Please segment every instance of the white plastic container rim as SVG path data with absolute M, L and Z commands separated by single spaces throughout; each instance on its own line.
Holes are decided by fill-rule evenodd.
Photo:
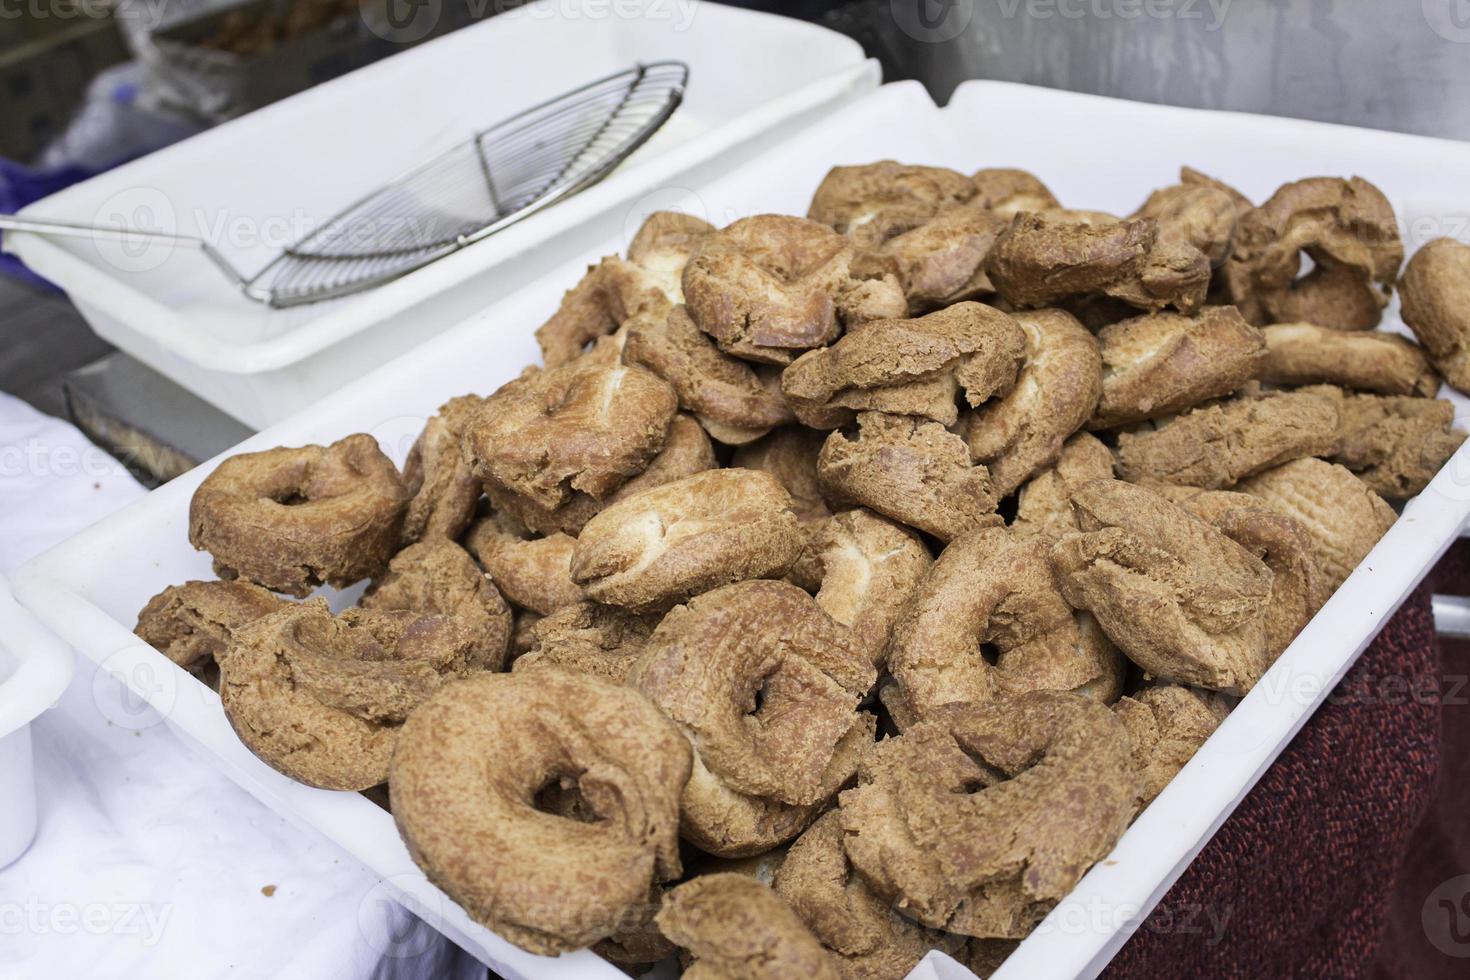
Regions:
M 0 801 L 0 869 L 14 861 L 27 850 L 36 832 L 37 803 L 30 734 L 30 724 L 58 699 L 73 678 L 75 665 L 73 650 L 46 629 L 12 597 L 8 580 L 0 575 Z

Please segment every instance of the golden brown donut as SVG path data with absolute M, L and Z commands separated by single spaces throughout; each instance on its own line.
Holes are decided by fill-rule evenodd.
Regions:
M 1207 306 L 1192 317 L 1165 311 L 1137 317 L 1103 327 L 1098 336 L 1103 366 L 1102 395 L 1089 429 L 1106 429 L 1177 413 L 1206 401 L 1230 394 L 1256 377 L 1267 351 L 1261 332 L 1245 321 L 1234 307 Z
M 1196 248 L 1206 256 L 1212 267 L 1218 268 L 1231 254 L 1237 218 L 1236 201 L 1227 190 L 1204 183 L 1182 183 L 1154 191 L 1132 217 L 1154 219 L 1158 225 L 1160 238 L 1174 240 Z
M 468 527 L 482 492 L 481 484 L 474 476 L 460 449 L 465 427 L 483 402 L 478 395 L 464 395 L 449 400 L 426 423 L 424 429 L 411 448 L 405 463 L 403 478 L 410 498 L 404 518 L 403 541 L 407 545 L 430 537 L 456 539 Z
M 1149 430 L 1121 435 L 1117 446 L 1118 473 L 1124 480 L 1193 486 L 1208 489 L 1224 489 L 1253 474 L 1297 458 L 1330 454 L 1338 442 L 1339 409 L 1335 397 L 1319 389 L 1304 389 L 1287 392 L 1272 392 L 1199 407 Z
M 931 418 L 947 426 L 957 419 L 956 397 L 961 387 L 972 407 L 1009 390 L 1015 383 L 1026 348 L 1026 334 L 1011 316 L 980 303 L 964 302 L 918 318 L 874 321 L 855 327 L 833 345 L 804 354 L 783 371 L 781 390 L 803 424 L 817 428 L 835 428 L 852 423 L 860 410 Z
M 515 660 L 512 669 L 518 671 L 542 668 L 554 668 L 593 675 L 613 683 L 623 683 L 658 621 L 656 616 L 641 616 L 616 607 L 590 602 L 579 602 L 559 608 L 530 626 L 529 650 Z
M 669 891 L 655 920 L 662 932 L 676 944 L 688 950 L 694 962 L 682 975 L 693 980 L 784 980 L 801 977 L 807 980 L 839 980 L 840 974 L 831 957 L 791 909 L 766 886 L 744 875 L 725 873 L 700 876 Z
M 743 219 L 703 239 L 683 272 L 685 304 L 691 319 L 726 352 L 748 360 L 785 365 L 801 351 L 824 345 L 838 336 L 843 327 L 874 319 L 903 317 L 908 307 L 900 286 L 893 276 L 864 277 L 868 274 L 853 267 L 855 252 L 848 240 L 821 223 L 783 215 L 760 215 Z
M 684 306 L 677 306 L 664 319 L 644 323 L 631 330 L 622 356 L 625 362 L 646 368 L 669 383 L 678 395 L 680 406 L 703 420 L 711 420 L 720 427 L 715 432 L 716 438 L 729 431 L 738 431 L 745 442 L 751 441 L 770 429 L 795 420 L 777 388 L 773 388 L 752 365 L 721 351 L 691 320 Z
M 1170 306 L 1189 314 L 1203 303 L 1210 279 L 1209 260 L 1194 246 L 1159 236 L 1157 223 L 1151 218 L 1120 220 L 1108 216 L 1051 211 L 1040 213 L 1018 213 L 992 246 L 985 270 L 1001 298 L 1016 308 L 1052 307 L 1069 298 L 1101 294 L 1153 312 Z
M 919 588 L 933 561 L 928 549 L 915 533 L 864 509 L 858 508 L 842 512 L 823 522 L 818 553 L 822 568 L 821 586 L 816 596 L 817 605 L 838 623 L 850 628 L 854 643 L 876 667 L 883 667 L 893 629 Z
M 971 529 L 1002 522 L 995 510 L 998 498 L 986 467 L 973 465 L 965 441 L 935 422 L 874 412 L 859 413 L 855 437 L 836 430 L 825 441 L 817 463 L 823 492 L 830 502 L 860 505 L 947 541 Z
M 219 655 L 221 704 L 229 721 L 245 746 L 276 770 L 300 782 L 325 789 L 363 790 L 385 781 L 395 741 L 406 717 L 449 677 L 480 672 L 475 660 L 476 636 L 455 618 L 394 611 L 349 610 L 334 618 L 324 599 L 314 599 L 279 610 L 234 630 L 228 647 Z
M 502 515 L 497 514 L 477 520 L 465 536 L 465 546 L 507 598 L 517 606 L 545 616 L 564 606 L 585 600 L 585 591 L 572 580 L 570 572 L 571 557 L 577 540 L 561 532 L 534 539 Z
M 580 357 L 588 347 L 630 322 L 661 319 L 673 305 L 683 302 L 681 278 L 685 262 L 701 237 L 715 229 L 705 221 L 683 213 L 662 211 L 651 214 L 632 240 L 626 261 L 615 256 L 608 256 L 590 268 L 579 284 L 565 294 L 556 313 L 535 332 L 547 368 L 558 367 Z
M 1121 698 L 1112 708 L 1128 733 L 1133 765 L 1138 777 L 1134 806 L 1140 811 L 1154 800 L 1204 743 L 1229 713 L 1231 705 L 1223 696 L 1176 685 L 1161 685 L 1146 688 L 1135 695 Z
M 1241 491 L 1258 498 L 1277 511 L 1296 520 L 1312 537 L 1317 565 L 1323 577 L 1323 592 L 1329 596 L 1341 585 L 1398 518 L 1396 513 L 1379 495 L 1341 465 L 1311 458 L 1293 461 L 1257 475 L 1238 486 Z
M 1462 391 L 1470 391 L 1470 246 L 1450 238 L 1439 238 L 1427 243 L 1409 260 L 1399 284 L 1402 301 L 1401 317 L 1429 353 L 1435 367 L 1451 385 Z
M 1025 170 L 1010 168 L 985 168 L 975 172 L 970 178 L 977 191 L 972 203 L 1009 220 L 1018 212 L 1039 212 L 1060 208 L 1059 202 L 1041 180 Z
M 1052 548 L 1051 558 L 1063 595 L 1073 607 L 1091 612 L 1111 640 L 1133 661 L 1158 678 L 1235 694 L 1248 692 L 1275 657 L 1267 648 L 1267 623 L 1274 574 L 1262 560 L 1209 524 L 1151 490 L 1118 481 L 1098 481 L 1079 488 L 1072 499 L 1082 531 L 1063 536 Z
M 1055 539 L 1065 533 L 1079 529 L 1070 501 L 1076 489 L 1089 481 L 1113 478 L 1114 458 L 1112 452 L 1100 440 L 1086 432 L 1078 432 L 1066 442 L 1056 463 L 1037 474 L 1022 487 L 1018 496 L 1017 513 L 1012 529 L 1015 534 L 1036 534 Z
M 838 810 L 828 811 L 793 843 L 775 876 L 773 888 L 811 930 L 824 947 L 836 957 L 838 973 L 846 980 L 897 980 L 904 977 L 930 950 L 937 949 L 954 956 L 964 947 L 965 938 L 926 928 L 902 916 L 891 904 L 880 899 L 853 868 L 843 848 L 844 835 Z
M 678 405 L 673 389 L 655 375 L 634 366 L 586 367 L 573 363 L 558 368 L 530 372 L 506 384 L 489 397 L 467 427 L 462 449 L 476 477 L 494 486 L 525 497 L 546 511 L 565 505 L 578 490 L 600 501 L 635 474 L 641 473 L 663 446 Z
M 902 697 L 899 722 L 906 727 L 911 717 L 926 718 L 942 704 L 958 702 L 986 703 L 1031 689 L 1071 691 L 1108 703 L 1121 693 L 1125 665 L 1120 654 L 1090 615 L 1075 613 L 1059 591 L 1048 560 L 1050 542 L 1035 536 L 1018 535 L 1003 526 L 976 530 L 954 540 L 940 554 L 894 633 L 888 664 Z
M 922 924 L 964 935 L 1021 939 L 1118 840 L 1132 816 L 1135 784 L 1127 732 L 1105 705 L 1071 693 L 1031 692 L 989 704 L 950 704 L 897 737 L 884 740 L 860 768 L 858 787 L 841 793 L 839 814 L 848 858 L 878 896 Z
M 1265 203 L 1241 217 L 1232 255 L 1221 271 L 1226 294 L 1254 324 L 1305 321 L 1336 329 L 1369 329 L 1377 325 L 1405 254 L 1392 207 L 1379 189 L 1359 176 L 1348 179 L 1314 177 L 1282 185 Z M 1305 276 L 1301 276 L 1301 254 L 1310 257 L 1315 268 Z
M 1381 496 L 1390 499 L 1405 499 L 1421 492 L 1465 440 L 1465 433 L 1455 428 L 1455 407 L 1447 400 L 1344 393 L 1341 397 L 1339 439 L 1331 460 L 1347 467 Z
M 196 490 L 190 504 L 189 541 L 196 548 L 212 554 L 216 574 L 225 579 L 242 578 L 276 591 L 302 597 L 323 583 L 342 589 L 381 571 L 398 546 L 408 495 L 399 473 L 371 436 L 356 433 L 328 446 L 285 447 L 234 456 L 221 462 Z
M 792 508 L 803 528 L 804 544 L 802 551 L 787 573 L 788 579 L 813 593 L 820 588 L 824 576 L 820 555 L 826 522 L 832 512 L 822 495 L 816 461 L 827 434 L 799 425 L 780 427 L 760 440 L 736 450 L 731 462 L 732 466 L 764 471 L 775 477 L 792 497 Z
M 704 594 L 669 612 L 651 636 L 628 678 L 629 685 L 644 694 L 678 725 L 695 747 L 694 769 L 681 804 L 682 835 L 707 853 L 736 858 L 766 851 L 798 834 L 849 777 L 874 736 L 874 717 L 856 710 L 877 674 L 846 628 L 832 620 L 806 592 L 786 582 L 757 580 L 735 583 Z
M 139 614 L 134 633 L 182 668 L 196 672 L 206 667 L 227 647 L 234 630 L 286 606 L 287 602 L 264 588 L 242 581 L 190 581 L 182 585 L 170 586 L 151 598 Z
M 1416 344 L 1397 335 L 1374 331 L 1349 332 L 1322 327 L 1307 323 L 1281 323 L 1261 329 L 1268 349 L 1258 377 L 1269 384 L 1295 386 L 1325 383 L 1355 390 L 1390 395 L 1430 397 L 1439 390 L 1440 380 L 1423 351 Z
M 391 561 L 385 574 L 375 579 L 361 599 L 360 606 L 365 609 L 408 611 L 423 616 L 449 616 L 461 622 L 475 639 L 471 665 L 488 670 L 501 670 L 505 663 L 512 623 L 511 610 L 490 577 L 483 573 L 465 549 L 452 541 L 434 538 L 411 545 L 398 553 Z
M 595 600 L 642 612 L 663 609 L 726 583 L 784 574 L 799 555 L 805 541 L 788 495 L 772 475 L 752 470 L 715 469 L 635 495 L 606 508 L 588 523 L 577 541 L 570 564 L 571 578 Z
M 1015 315 L 1026 336 L 1025 363 L 1014 386 L 1002 396 L 967 414 L 961 429 L 974 461 L 987 466 L 996 496 L 1007 497 L 1035 473 L 1057 461 L 1065 441 L 1093 415 L 1103 388 L 1103 370 L 1097 339 L 1072 316 L 1060 310 L 1043 310 Z
M 975 195 L 976 189 L 972 181 L 956 171 L 938 167 L 903 164 L 890 160 L 863 165 L 833 167 L 826 175 L 814 194 L 807 215 L 809 219 L 831 227 L 861 247 L 872 248 L 933 218 L 942 208 L 967 201 Z
M 391 805 L 396 824 L 417 865 L 469 915 L 519 947 L 542 955 L 586 947 L 617 932 L 639 918 L 656 882 L 678 877 L 681 867 L 677 841 L 678 799 L 690 772 L 691 749 L 672 723 L 636 691 L 578 674 L 549 670 L 526 673 L 486 674 L 445 686 L 414 712 L 400 735 L 390 778 Z M 562 799 L 564 816 L 543 807 L 549 789 Z
M 907 299 L 910 314 L 915 315 L 940 308 L 995 291 L 985 272 L 985 262 L 995 241 L 1010 222 L 995 212 L 971 205 L 947 206 L 924 223 L 887 240 L 871 254 L 870 260 L 891 267 Z

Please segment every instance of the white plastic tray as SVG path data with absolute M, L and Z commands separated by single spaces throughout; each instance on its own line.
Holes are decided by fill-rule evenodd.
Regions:
M 1449 142 L 1249 116 L 1164 108 L 995 83 L 967 83 L 947 109 L 937 110 L 915 82 L 884 87 L 732 173 L 691 186 L 686 200 L 720 224 L 764 209 L 801 213 L 828 166 L 891 157 L 963 168 L 1017 164 L 1037 170 L 1069 205 L 1127 211 L 1190 162 L 1261 198 L 1282 181 L 1316 173 L 1359 173 L 1379 183 L 1407 217 L 1451 213 L 1470 165 L 1470 147 Z M 1187 767 L 1130 829 L 1109 859 L 1094 869 L 1004 966 L 1000 978 L 1092 976 L 1106 962 L 1456 535 L 1470 513 L 1470 450 L 1464 447 Z M 130 635 L 138 608 L 165 585 L 210 575 L 209 557 L 191 550 L 186 539 L 188 499 L 212 466 L 207 463 L 30 563 L 17 575 L 17 596 L 78 649 L 122 674 L 156 679 L 135 688 L 236 779 L 282 813 L 330 836 L 385 878 L 410 906 L 507 977 L 619 976 L 587 951 L 552 961 L 523 954 L 472 922 L 417 873 L 386 814 L 360 797 L 305 788 L 277 774 L 253 757 L 232 734 L 214 695 Z M 531 333 L 590 259 L 620 244 L 620 230 L 514 295 L 230 453 L 332 440 L 353 431 L 370 431 L 400 461 L 425 418 L 450 394 L 492 391 L 538 355 Z M 916 975 L 936 976 L 927 960 Z
M 55 703 L 75 673 L 73 651 L 42 627 L 12 597 L 8 581 L 0 575 L 0 802 L 0 868 L 4 868 L 27 850 L 35 834 L 37 817 L 36 783 L 33 773 L 30 722 Z
M 27 216 L 77 222 L 152 226 L 205 237 L 242 271 L 258 270 L 291 241 L 374 188 L 508 114 L 640 61 L 677 57 L 692 66 L 684 102 L 658 134 L 605 182 L 474 246 L 359 297 L 276 311 L 247 299 L 193 250 L 7 233 L 5 247 L 64 289 L 100 335 L 255 429 L 273 423 L 490 304 L 534 276 L 529 250 L 552 242 L 541 260 L 566 259 L 591 217 L 635 202 L 680 172 L 754 144 L 813 110 L 875 87 L 879 69 L 849 37 L 797 21 L 708 3 L 667 0 L 542 0 L 401 53 L 59 193 L 23 210 Z

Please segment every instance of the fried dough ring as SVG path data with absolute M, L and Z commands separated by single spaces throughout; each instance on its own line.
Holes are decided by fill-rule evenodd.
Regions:
M 775 876 L 774 890 L 801 918 L 824 947 L 838 959 L 838 971 L 845 980 L 890 980 L 906 976 L 932 948 L 957 956 L 965 942 L 964 938 L 929 929 L 901 916 L 889 903 L 880 899 L 853 868 L 843 848 L 843 834 L 839 812 L 833 809 L 822 816 L 793 843 Z
M 393 757 L 390 790 L 394 820 L 417 865 L 474 919 L 523 949 L 547 955 L 584 947 L 613 935 L 640 914 L 655 882 L 678 877 L 681 867 L 677 841 L 678 797 L 690 773 L 691 750 L 674 725 L 637 692 L 583 675 L 550 670 L 521 674 L 486 674 L 446 686 L 411 715 Z M 538 808 L 538 797 L 551 787 L 576 801 L 568 817 Z
M 1275 657 L 1267 648 L 1267 622 L 1274 575 L 1263 561 L 1219 530 L 1156 493 L 1121 481 L 1099 481 L 1080 487 L 1072 499 L 1082 531 L 1064 536 L 1052 547 L 1051 558 L 1063 595 L 1073 607 L 1091 612 L 1107 635 L 1130 659 L 1158 678 L 1235 694 L 1248 692 Z
M 863 278 L 853 267 L 855 252 L 847 240 L 823 224 L 783 215 L 760 215 L 740 220 L 703 240 L 683 272 L 685 302 L 690 318 L 726 352 L 751 361 L 787 365 L 800 351 L 824 345 L 838 336 L 843 327 L 874 319 L 903 317 L 908 307 L 900 286 L 894 277 Z
M 1021 939 L 1118 840 L 1132 816 L 1135 787 L 1127 732 L 1106 706 L 1071 693 L 1031 692 L 988 704 L 951 703 L 897 737 L 884 740 L 860 768 L 858 787 L 841 793 L 839 814 L 848 858 L 880 897 L 927 926 L 965 935 Z
M 1332 384 L 1359 391 L 1388 395 L 1431 397 L 1439 390 L 1440 380 L 1422 349 L 1412 342 L 1397 335 L 1373 331 L 1352 332 L 1335 330 L 1306 323 L 1281 323 L 1261 329 L 1268 349 L 1258 376 L 1265 383 L 1290 386 Z
M 832 167 L 814 192 L 807 218 L 831 227 L 861 248 L 874 248 L 898 235 L 922 225 L 948 206 L 963 203 L 976 195 L 974 182 L 962 174 L 947 168 L 902 164 L 890 159 L 869 164 Z
M 996 240 L 1010 222 L 994 212 L 970 204 L 945 207 L 929 220 L 884 242 L 872 255 L 871 260 L 891 267 L 907 299 L 910 315 L 917 315 L 995 291 L 985 271 L 986 260 Z
M 977 530 L 953 540 L 936 561 L 894 634 L 888 665 L 902 695 L 902 707 L 894 711 L 905 728 L 910 718 L 928 718 L 940 705 L 952 702 L 988 703 L 1027 690 L 1073 691 L 1108 704 L 1121 692 L 1125 665 L 1121 656 L 1090 615 L 1075 613 L 1059 591 L 1048 560 L 1049 544 L 1045 540 L 1013 533 L 1003 526 Z M 996 653 L 994 665 L 984 654 L 987 646 Z
M 577 540 L 561 532 L 538 538 L 530 538 L 500 514 L 478 520 L 465 536 L 465 546 L 508 599 L 517 606 L 545 617 L 565 606 L 585 600 L 585 591 L 572 580 L 570 572 L 571 557 Z
M 688 950 L 695 962 L 683 974 L 690 979 L 786 980 L 799 977 L 811 980 L 839 980 L 840 974 L 832 958 L 797 916 L 770 888 L 749 877 L 732 873 L 703 875 L 676 887 L 667 894 L 656 921 L 661 931 L 678 945 Z
M 1365 558 L 1377 542 L 1397 520 L 1397 514 L 1380 496 L 1343 466 L 1313 458 L 1296 460 L 1262 473 L 1240 484 L 1239 489 L 1298 522 L 1312 538 L 1318 569 L 1323 576 L 1323 596 L 1330 596 Z
M 461 546 L 451 541 L 436 538 L 410 545 L 392 559 L 386 573 L 375 580 L 362 597 L 360 607 L 366 609 L 407 611 L 423 616 L 447 616 L 459 620 L 476 639 L 470 665 L 487 670 L 501 670 L 505 663 L 512 624 L 511 610 L 495 585 Z
M 933 561 L 927 547 L 914 533 L 861 507 L 837 514 L 823 523 L 819 538 L 822 578 L 815 602 L 836 622 L 850 629 L 853 641 L 876 667 L 883 667 L 894 627 L 914 597 Z
M 370 435 L 356 433 L 328 446 L 285 447 L 238 455 L 223 461 L 198 487 L 190 503 L 189 541 L 197 549 L 213 555 L 216 574 L 225 579 L 242 578 L 276 591 L 304 598 L 320 583 L 342 588 L 378 573 L 398 547 L 408 495 L 398 471 Z
M 483 488 L 464 459 L 460 448 L 466 426 L 483 403 L 483 399 L 475 395 L 464 395 L 449 400 L 426 423 L 424 429 L 411 448 L 404 465 L 403 480 L 410 497 L 404 519 L 403 542 L 409 544 L 429 538 L 457 539 L 471 522 Z
M 1244 320 L 1233 307 L 1207 306 L 1193 316 L 1162 312 L 1129 319 L 1103 327 L 1098 336 L 1103 366 L 1102 395 L 1089 429 L 1107 429 L 1181 412 L 1207 401 L 1232 393 L 1256 377 L 1267 353 L 1261 332 Z
M 1409 260 L 1399 284 L 1402 301 L 1401 317 L 1430 355 L 1435 367 L 1452 386 L 1462 391 L 1470 391 L 1470 284 L 1470 246 L 1450 238 L 1439 238 L 1427 243 Z
M 777 479 L 792 497 L 792 508 L 802 526 L 805 541 L 802 551 L 787 573 L 787 579 L 813 593 L 820 588 L 824 576 L 820 555 L 826 522 L 832 512 L 822 495 L 817 469 L 817 459 L 827 434 L 799 425 L 781 427 L 755 443 L 737 449 L 731 461 L 731 466 L 768 472 Z
M 855 438 L 835 430 L 824 444 L 818 460 L 818 471 L 824 494 L 829 501 L 861 505 L 946 541 L 975 528 L 1002 522 L 995 510 L 999 499 L 985 466 L 972 466 L 969 451 L 963 440 L 935 422 L 874 412 L 859 413 Z
M 698 594 L 734 581 L 783 575 L 800 554 L 805 541 L 788 495 L 772 475 L 750 470 L 715 469 L 632 496 L 605 509 L 587 524 L 576 544 L 570 566 L 572 578 L 592 599 L 642 612 L 664 609 Z
M 1242 479 L 1292 459 L 1330 454 L 1338 442 L 1339 410 L 1335 397 L 1319 389 L 1304 389 L 1287 392 L 1270 392 L 1257 397 L 1243 397 L 1191 410 L 1149 431 L 1122 434 L 1117 445 L 1118 473 L 1124 480 L 1192 486 L 1208 489 L 1227 489 Z
M 1222 696 L 1176 685 L 1160 685 L 1146 688 L 1135 695 L 1121 698 L 1113 707 L 1114 714 L 1121 721 L 1129 736 L 1133 766 L 1138 778 L 1134 806 L 1140 811 L 1154 800 L 1204 743 L 1229 713 L 1230 703 Z
M 970 178 L 977 191 L 972 203 L 1008 220 L 1020 212 L 1041 212 L 1059 208 L 1060 204 L 1043 182 L 1028 171 L 1012 168 L 985 168 L 975 172 Z
M 530 627 L 530 649 L 513 662 L 512 671 L 553 668 L 592 675 L 616 684 L 623 684 L 657 623 L 657 617 L 638 615 L 616 607 L 590 602 L 578 602 L 559 608 Z
M 1114 456 L 1107 446 L 1090 433 L 1078 432 L 1066 442 L 1056 463 L 1037 474 L 1021 488 L 1018 498 L 1016 518 L 1011 528 L 1015 534 L 1036 534 L 1052 539 L 1079 529 L 1070 501 L 1077 488 L 1088 482 L 1113 478 Z
M 1421 492 L 1466 439 L 1465 433 L 1454 428 L 1455 406 L 1447 400 L 1362 394 L 1341 394 L 1339 440 L 1331 459 L 1345 466 L 1386 499 L 1406 499 Z
M 151 598 L 139 614 L 134 633 L 182 668 L 196 672 L 208 666 L 227 646 L 234 630 L 287 606 L 286 601 L 262 587 L 243 581 L 190 581 L 182 585 L 170 586 Z
M 722 352 L 707 335 L 698 329 L 683 306 L 677 306 L 661 321 L 643 323 L 630 331 L 623 355 L 624 362 L 644 367 L 673 386 L 681 407 L 702 420 L 717 423 L 716 437 L 737 429 L 742 442 L 752 441 L 772 428 L 794 421 L 794 417 L 778 389 L 767 383 L 752 365 Z
M 1058 460 L 1065 441 L 1092 417 L 1103 389 L 1103 371 L 1097 339 L 1072 316 L 1060 310 L 1043 310 L 1015 315 L 1026 335 L 1025 362 L 1014 386 L 1002 396 L 967 414 L 961 430 L 975 462 L 986 465 L 997 497 L 1007 497 L 1035 473 Z
M 1013 388 L 1026 346 L 1026 334 L 1012 317 L 984 304 L 966 302 L 914 319 L 878 320 L 855 327 L 833 345 L 804 354 L 783 371 L 781 390 L 803 424 L 816 428 L 835 428 L 853 423 L 859 410 L 926 417 L 950 426 L 957 419 L 956 395 L 961 386 L 972 407 Z
M 364 790 L 385 781 L 393 747 L 405 718 L 448 678 L 480 671 L 474 662 L 475 635 L 452 617 L 423 617 L 407 612 L 351 610 L 334 617 L 324 599 L 314 599 L 279 610 L 234 630 L 228 647 L 219 657 L 221 702 L 228 720 L 246 747 L 277 771 L 307 785 L 335 790 Z
M 1158 224 L 1160 238 L 1178 241 L 1197 249 L 1204 254 L 1212 267 L 1219 268 L 1231 253 L 1238 216 L 1236 201 L 1228 190 L 1202 183 L 1182 183 L 1154 191 L 1132 217 L 1154 219 Z
M 664 444 L 677 409 L 676 394 L 662 379 L 633 366 L 585 367 L 574 363 L 553 369 L 530 372 L 506 384 L 489 397 L 466 429 L 462 450 L 476 477 L 494 486 L 525 497 L 547 511 L 566 504 L 578 490 L 599 501 L 644 469 Z
M 763 853 L 799 833 L 850 776 L 874 734 L 874 718 L 856 709 L 876 678 L 875 670 L 846 628 L 832 620 L 807 593 L 789 583 L 755 579 L 710 591 L 669 612 L 653 633 L 627 681 L 660 707 L 695 745 L 694 771 L 681 804 L 682 835 L 703 850 L 725 858 Z

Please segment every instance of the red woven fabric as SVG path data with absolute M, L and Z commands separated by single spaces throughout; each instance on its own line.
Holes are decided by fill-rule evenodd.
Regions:
M 1185 872 L 1104 973 L 1108 978 L 1210 978 L 1322 977 L 1337 980 L 1371 976 L 1389 916 L 1390 900 L 1416 830 L 1429 808 L 1440 758 L 1439 676 L 1427 585 L 1415 593 Z M 1470 960 L 1461 960 L 1459 977 L 1470 976 Z

